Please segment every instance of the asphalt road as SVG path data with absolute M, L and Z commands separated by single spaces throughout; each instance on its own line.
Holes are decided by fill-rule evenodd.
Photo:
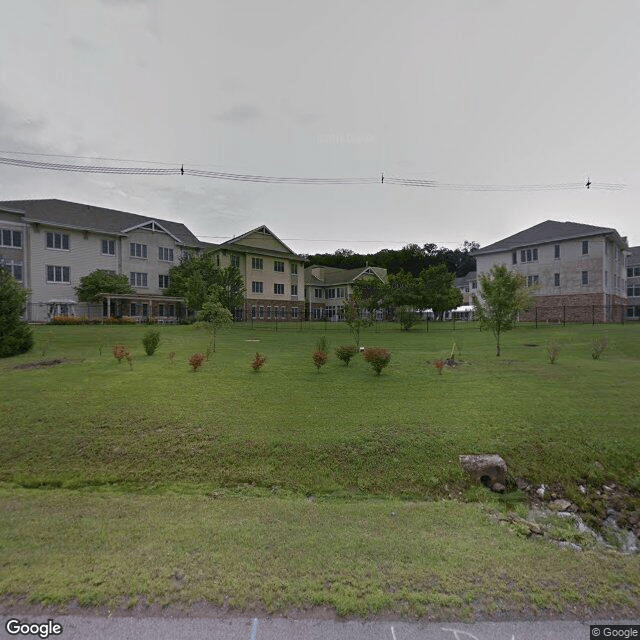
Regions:
M 285 618 L 166 618 L 107 617 L 59 615 L 47 624 L 47 616 L 20 616 L 5 612 L 2 619 L 2 638 L 60 638 L 64 640 L 346 640 L 587 640 L 593 638 L 640 638 L 640 621 L 614 621 L 608 634 L 604 629 L 593 636 L 589 625 L 608 624 L 604 621 L 540 621 L 482 622 L 473 624 L 408 622 L 300 620 Z M 614 625 L 635 625 L 635 631 L 612 633 Z M 23 625 L 46 625 L 41 628 Z M 21 621 L 9 623 L 13 618 Z

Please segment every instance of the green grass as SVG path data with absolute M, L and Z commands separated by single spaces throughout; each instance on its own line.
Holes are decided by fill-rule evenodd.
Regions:
M 36 345 L 30 354 L 1 361 L 0 470 L 3 540 L 7 552 L 0 593 L 26 595 L 39 601 L 92 603 L 141 596 L 163 602 L 208 602 L 272 609 L 329 605 L 341 613 L 384 612 L 423 614 L 441 611 L 489 614 L 497 601 L 504 610 L 569 611 L 573 605 L 640 610 L 639 559 L 575 553 L 517 537 L 490 521 L 482 504 L 459 504 L 450 498 L 487 499 L 470 488 L 458 465 L 459 453 L 498 452 L 507 462 L 511 475 L 575 490 L 578 480 L 594 484 L 607 480 L 633 487 L 640 483 L 639 393 L 640 325 L 521 328 L 504 335 L 502 358 L 496 358 L 493 337 L 470 324 L 430 324 L 430 331 L 399 332 L 395 326 L 363 332 L 361 343 L 391 350 L 391 364 L 378 377 L 359 354 L 347 368 L 333 353 L 334 347 L 352 342 L 344 326 L 326 325 L 331 358 L 318 374 L 311 357 L 324 326 L 236 326 L 218 333 L 216 354 L 195 374 L 186 362 L 192 353 L 206 351 L 209 336 L 186 326 L 161 327 L 161 345 L 153 357 L 145 356 L 142 341 L 146 327 L 36 327 Z M 439 375 L 432 361 L 450 356 L 454 340 L 460 365 Z M 125 344 L 134 355 L 133 368 L 110 355 L 114 343 Z M 592 339 L 607 334 L 609 346 L 598 361 L 591 358 Z M 63 365 L 20 370 L 16 365 L 58 358 Z M 548 364 L 546 346 L 551 339 L 561 345 L 557 364 Z M 250 368 L 257 350 L 268 358 L 259 373 Z

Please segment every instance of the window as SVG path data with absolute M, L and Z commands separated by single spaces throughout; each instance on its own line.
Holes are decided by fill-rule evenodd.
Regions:
M 159 247 L 158 246 L 159 260 L 164 261 L 173 262 L 174 258 L 174 252 L 173 248 Z
M 0 263 L 17 281 L 21 282 L 23 278 L 23 265 L 22 261 L 16 260 L 7 260 L 5 259 L 3 263 Z
M 270 320 L 272 316 L 271 310 L 271 306 L 267 306 L 267 319 L 269 319 Z
M 529 275 L 527 278 L 527 282 L 528 286 L 532 286 L 537 285 L 539 280 L 538 275 Z
M 161 274 L 159 276 L 159 288 L 163 289 L 169 287 L 169 275 L 165 275 Z
M 102 240 L 101 244 L 102 246 L 102 254 L 105 255 L 115 256 L 115 240 Z
M 282 283 L 274 283 L 274 294 L 281 295 L 285 294 L 284 293 L 284 284 Z
M 633 278 L 633 267 L 628 267 L 627 270 L 627 277 L 631 278 L 632 276 Z
M 136 287 L 148 287 L 148 274 L 139 272 L 130 272 L 130 282 L 131 286 Z
M 130 243 L 130 257 L 134 257 L 147 259 L 147 245 L 145 244 L 134 243 Z
M 588 271 L 582 271 L 581 274 L 581 281 L 582 285 L 587 285 L 589 284 Z
M 318 299 L 322 299 L 323 297 L 323 289 L 321 288 L 315 288 L 314 291 L 314 297 Z
M 512 264 L 517 264 L 517 253 L 515 250 L 512 254 Z
M 22 232 L 8 229 L 2 229 L 0 236 L 0 246 L 22 248 Z
M 130 303 L 130 316 L 136 316 L 137 314 L 137 307 L 136 303 Z
M 583 242 L 582 240 L 582 254 L 585 255 L 589 253 L 589 242 L 588 240 L 584 240 Z
M 559 287 L 560 285 L 560 274 L 558 273 L 554 273 L 554 286 Z
M 473 280 L 475 281 L 472 281 L 472 290 L 478 289 L 477 288 L 477 281 Z
M 291 262 L 290 264 L 291 274 L 295 274 L 294 275 L 298 273 L 298 264 L 294 262 Z
M 521 250 L 521 262 L 530 262 L 538 260 L 538 248 L 528 249 Z
M 254 319 L 256 318 L 256 308 L 257 307 L 253 306 L 251 308 L 251 318 Z
M 279 272 L 284 272 L 284 266 L 285 266 L 283 261 L 279 261 L 275 260 L 274 263 L 274 271 Z
M 188 251 L 184 250 L 182 251 L 181 252 L 181 261 L 185 262 L 191 259 L 191 253 Z
M 159 304 L 158 307 L 158 316 L 163 317 L 165 316 L 165 308 L 163 304 Z
M 554 247 L 554 259 L 560 259 L 560 246 L 559 244 L 555 244 Z
M 235 255 L 231 255 L 230 262 L 231 262 L 231 266 L 234 267 L 239 268 L 240 264 L 240 260 L 239 256 Z
M 281 308 L 280 306 L 280 317 L 281 319 L 285 319 L 286 317 L 286 309 L 283 305 Z
M 49 265 L 46 267 L 47 277 L 47 282 L 54 283 L 70 283 L 70 267 L 66 266 L 55 266 Z
M 264 319 L 264 308 L 265 307 L 261 306 L 259 308 L 259 317 L 260 319 Z
M 635 286 L 627 288 L 627 296 L 630 297 L 640 297 L 640 285 L 635 285 Z
M 346 288 L 344 287 L 340 287 L 336 289 L 336 297 L 339 298 L 344 298 L 346 295 Z
M 291 317 L 295 319 L 297 319 L 299 316 L 299 308 L 297 307 L 292 307 L 291 310 Z
M 634 277 L 640 276 L 640 266 L 636 266 L 635 268 L 634 266 L 634 274 L 633 272 Z
M 336 297 L 335 292 L 336 294 L 336 292 L 335 288 L 330 288 L 328 289 L 327 290 L 327 298 L 332 299 Z
M 252 284 L 252 293 L 263 293 L 263 282 L 259 281 L 253 281 Z
M 52 232 L 47 232 L 46 237 L 46 247 L 52 249 L 69 250 L 69 235 L 67 234 Z
M 258 270 L 262 270 L 263 268 L 263 259 L 261 258 L 252 257 L 252 269 Z
M 608 271 L 605 270 L 604 277 L 604 284 L 606 288 L 608 285 Z
M 291 285 L 291 296 L 297 296 L 298 294 L 298 285 Z

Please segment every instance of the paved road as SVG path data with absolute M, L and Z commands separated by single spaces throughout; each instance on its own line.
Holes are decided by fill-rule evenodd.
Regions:
M 16 630 L 17 623 L 6 625 L 13 616 L 22 623 L 47 623 L 47 617 L 11 615 L 5 612 L 2 622 L 1 638 L 60 638 L 64 640 L 342 640 L 587 640 L 598 637 L 590 634 L 590 625 L 606 621 L 588 621 L 484 622 L 472 624 L 453 623 L 387 622 L 298 620 L 287 618 L 152 618 L 71 616 L 63 615 L 54 617 L 48 628 L 40 631 L 23 627 L 28 635 L 8 633 Z M 640 621 L 615 621 L 612 625 L 635 624 L 639 635 L 612 634 L 601 633 L 600 637 L 640 637 Z M 56 623 L 62 626 L 62 632 L 55 635 L 51 633 Z

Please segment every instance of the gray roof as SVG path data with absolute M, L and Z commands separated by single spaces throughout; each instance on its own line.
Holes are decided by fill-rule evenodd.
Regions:
M 626 265 L 640 265 L 640 245 L 635 247 L 629 247 L 629 253 L 626 259 Z
M 203 245 L 189 229 L 183 224 L 154 217 L 136 214 L 85 204 L 77 203 L 55 199 L 43 199 L 41 200 L 26 200 L 0 201 L 0 208 L 24 213 L 24 221 L 37 222 L 61 227 L 120 235 L 124 235 L 124 230 L 143 224 L 152 220 L 156 221 L 183 244 L 192 247 L 198 247 Z
M 349 284 L 368 271 L 377 276 L 382 280 L 386 280 L 387 270 L 379 267 L 364 267 L 352 269 L 346 269 L 322 266 L 323 265 L 313 265 L 305 269 L 305 284 L 323 286 L 332 285 Z M 322 269 L 323 279 L 320 279 L 313 275 L 312 269 Z
M 563 222 L 548 220 L 546 221 L 482 248 L 472 252 L 473 256 L 507 251 L 535 244 L 539 244 L 598 235 L 615 235 L 621 244 L 626 244 L 625 239 L 621 238 L 615 229 L 572 222 Z

